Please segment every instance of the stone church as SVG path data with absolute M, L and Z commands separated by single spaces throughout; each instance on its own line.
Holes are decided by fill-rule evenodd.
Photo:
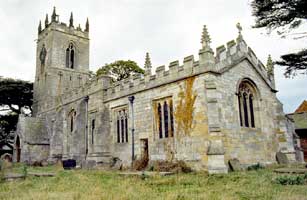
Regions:
M 195 170 L 208 170 L 213 173 L 218 172 L 227 172 L 227 164 L 230 159 L 236 158 L 245 166 L 257 163 L 268 164 L 276 162 L 276 153 L 280 151 L 285 153 L 290 161 L 296 161 L 293 134 L 293 126 L 283 111 L 282 105 L 276 96 L 277 91 L 275 87 L 273 64 L 269 56 L 266 66 L 259 60 L 243 38 L 240 25 L 236 24 L 239 32 L 237 38 L 217 48 L 215 53 L 210 45 L 210 37 L 204 25 L 199 53 L 196 59 L 193 55 L 184 58 L 182 63 L 177 60 L 169 63 L 168 67 L 160 66 L 152 70 L 149 54 L 146 53 L 145 74 L 133 74 L 130 78 L 115 82 L 108 76 L 91 77 L 89 69 L 89 24 L 88 19 L 84 30 L 80 26 L 75 27 L 72 14 L 68 25 L 59 21 L 59 17 L 54 7 L 50 22 L 47 14 L 43 29 L 40 22 L 38 29 L 36 60 L 36 73 L 34 85 L 34 94 L 33 117 L 20 117 L 15 141 L 14 160 L 24 162 L 30 162 L 46 160 L 52 162 L 59 160 L 74 159 L 80 166 L 89 161 L 99 164 L 107 163 L 116 158 L 122 162 L 123 167 L 130 167 L 133 160 L 147 157 L 149 161 L 184 161 Z

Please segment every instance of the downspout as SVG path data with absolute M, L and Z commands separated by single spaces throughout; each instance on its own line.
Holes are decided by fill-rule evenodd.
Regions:
M 134 157 L 135 159 L 134 153 L 135 155 L 134 148 L 134 130 L 135 132 L 134 127 L 134 110 L 133 103 L 135 98 L 134 96 L 130 96 L 129 98 L 128 96 L 129 103 L 130 101 L 131 111 L 131 129 L 132 145 L 132 154 L 131 152 L 132 159 L 131 157 L 132 162 L 131 164 L 133 167 Z
M 89 96 L 87 96 L 84 98 L 85 102 L 85 160 L 87 160 L 88 150 L 88 133 L 87 135 L 88 131 L 88 104 Z

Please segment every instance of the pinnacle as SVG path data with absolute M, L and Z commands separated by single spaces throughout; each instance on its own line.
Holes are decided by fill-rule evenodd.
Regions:
M 144 68 L 147 69 L 151 69 L 152 67 L 150 57 L 148 51 L 146 54 Z
M 85 31 L 88 32 L 89 32 L 89 19 L 87 18 L 86 22 Z
M 202 34 L 201 41 L 203 48 L 210 47 L 211 39 L 207 29 L 206 25 L 204 25 Z
M 69 27 L 74 27 L 73 22 L 73 13 L 71 12 L 69 23 Z
M 273 74 L 274 72 L 274 64 L 272 60 L 271 55 L 268 55 L 267 63 L 266 66 L 269 74 Z

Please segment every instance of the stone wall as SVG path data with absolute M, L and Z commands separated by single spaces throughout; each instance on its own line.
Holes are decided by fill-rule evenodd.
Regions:
M 19 119 L 16 134 L 15 140 L 14 157 L 15 162 L 17 157 L 17 152 L 16 145 L 17 139 L 19 140 L 21 149 L 20 160 L 22 162 L 32 163 L 36 161 L 40 161 L 47 160 L 49 155 L 49 136 L 45 124 L 44 120 L 38 118 L 26 117 L 20 116 Z

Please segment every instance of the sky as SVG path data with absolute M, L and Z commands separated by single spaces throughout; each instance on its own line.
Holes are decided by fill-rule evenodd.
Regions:
M 46 13 L 51 15 L 53 6 L 56 6 L 57 12 L 60 16 L 60 21 L 68 24 L 71 11 L 73 12 L 75 26 L 80 23 L 83 29 L 85 26 L 86 18 L 89 17 L 90 27 L 90 70 L 95 71 L 106 63 L 112 62 L 116 60 L 135 60 L 142 68 L 146 52 L 150 53 L 151 61 L 154 68 L 163 65 L 167 66 L 171 61 L 178 60 L 181 64 L 185 56 L 193 55 L 198 60 L 198 52 L 201 47 L 200 41 L 203 24 L 207 26 L 212 41 L 211 45 L 213 49 L 236 38 L 238 33 L 236 25 L 239 21 L 243 29 L 242 33 L 245 41 L 253 50 L 261 61 L 265 64 L 269 53 L 276 61 L 280 55 L 306 47 L 306 40 L 283 39 L 273 33 L 268 35 L 266 29 L 252 29 L 254 19 L 251 14 L 250 0 L 237 0 L 233 1 L 225 0 L 122 0 L 43 0 L 0 0 L 0 22 L 1 26 L 0 37 L 0 76 L 33 81 L 35 74 L 35 54 L 38 24 L 41 19 L 43 25 Z M 276 66 L 275 71 L 276 86 L 278 91 L 277 96 L 283 104 L 285 113 L 292 113 L 304 99 L 307 99 L 307 75 L 301 75 L 288 79 L 284 77 L 282 68 Z M 298 30 L 306 28 L 305 25 Z

